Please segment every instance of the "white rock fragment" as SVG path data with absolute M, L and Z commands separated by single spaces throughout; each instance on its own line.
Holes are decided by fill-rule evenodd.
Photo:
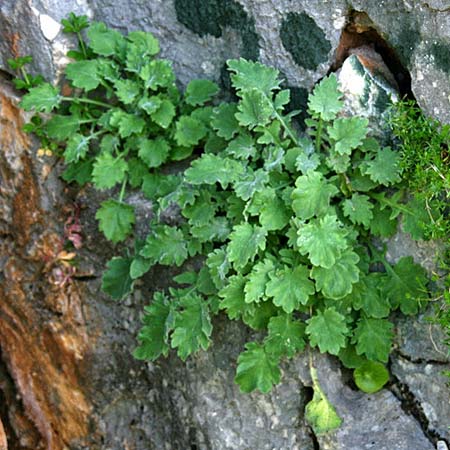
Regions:
M 42 13 L 39 17 L 41 30 L 45 38 L 50 42 L 54 40 L 58 34 L 61 28 L 61 24 L 48 15 Z

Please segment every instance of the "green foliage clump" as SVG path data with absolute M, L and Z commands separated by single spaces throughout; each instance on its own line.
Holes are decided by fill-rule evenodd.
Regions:
M 391 351 L 394 334 L 390 314 L 397 310 L 408 315 L 416 314 L 428 298 L 426 271 L 407 256 L 392 265 L 384 259 L 384 251 L 374 245 L 374 238 L 385 238 L 394 235 L 401 214 L 415 227 L 420 219 L 405 203 L 400 154 L 372 139 L 366 118 L 340 116 L 344 103 L 334 74 L 319 82 L 308 100 L 307 134 L 300 138 L 290 123 L 296 112 L 285 114 L 291 91 L 282 89 L 278 71 L 256 62 L 230 59 L 227 64 L 238 99 L 237 103 L 214 102 L 219 87 L 207 80 L 192 80 L 182 94 L 176 86 L 170 62 L 157 58 L 159 43 L 150 33 L 132 32 L 124 36 L 100 23 L 91 23 L 71 15 L 64 29 L 77 35 L 80 48 L 69 55 L 76 60 L 65 69 L 73 92 L 69 97 L 47 82 L 31 87 L 22 101 L 23 108 L 53 114 L 48 121 L 38 114 L 28 127 L 64 158 L 67 167 L 62 177 L 68 182 L 91 183 L 100 191 L 121 186 L 117 197 L 103 201 L 96 215 L 101 230 L 113 244 L 130 238 L 136 221 L 133 206 L 126 202 L 128 189 L 138 189 L 153 202 L 154 216 L 145 241 L 136 241 L 132 254 L 111 259 L 104 274 L 102 289 L 116 300 L 130 295 L 135 281 L 156 265 L 182 267 L 167 292 L 156 292 L 146 308 L 135 358 L 154 360 L 174 349 L 183 361 L 198 350 L 206 350 L 211 342 L 213 317 L 221 312 L 231 320 L 240 320 L 253 330 L 264 332 L 264 338 L 247 343 L 237 362 L 236 381 L 244 393 L 258 389 L 266 393 L 281 380 L 280 362 L 303 351 L 307 345 L 337 356 L 346 367 L 357 369 L 355 377 L 361 388 L 373 393 L 387 381 L 383 368 Z M 317 374 L 311 363 L 311 372 L 315 393 L 305 413 L 319 433 L 337 427 L 341 421 L 318 384 Z M 162 212 L 176 204 L 182 217 L 175 225 L 161 222 Z M 186 168 L 175 173 L 164 170 L 170 162 L 188 159 L 195 151 L 202 154 L 185 162 Z M 185 270 L 192 257 L 201 264 L 198 270 Z M 86 27 L 87 42 L 82 36 Z
M 450 125 L 442 125 L 436 120 L 424 115 L 418 106 L 412 101 L 404 101 L 398 103 L 393 109 L 391 116 L 390 123 L 394 136 L 399 139 L 401 158 L 400 164 L 403 177 L 412 194 L 411 205 L 414 209 L 423 211 L 424 218 L 418 223 L 417 229 L 412 229 L 409 223 L 405 223 L 410 233 L 418 238 L 438 238 L 448 240 L 450 233 L 450 223 L 448 206 L 450 198 Z

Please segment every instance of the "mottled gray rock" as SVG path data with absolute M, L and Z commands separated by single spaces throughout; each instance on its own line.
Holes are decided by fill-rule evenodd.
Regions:
M 434 316 L 434 312 L 432 306 L 414 320 L 408 317 L 400 317 L 397 321 L 397 334 L 396 339 L 399 352 L 405 357 L 411 360 L 418 361 L 425 361 L 443 363 L 450 363 L 449 348 L 444 344 L 445 334 L 441 326 L 434 324 L 430 321 Z
M 343 381 L 341 370 L 335 359 L 325 355 L 316 355 L 314 364 L 317 368 L 321 386 L 343 421 L 341 427 L 333 433 L 318 437 L 319 444 L 321 449 L 338 450 L 363 450 L 367 449 L 380 450 L 430 450 L 435 448 L 423 433 L 421 426 L 414 418 L 403 411 L 400 401 L 390 392 L 385 389 L 377 393 L 369 395 L 349 388 Z
M 443 374 L 444 371 L 450 370 L 450 363 L 444 364 L 441 363 L 413 362 L 401 357 L 392 358 L 391 371 L 404 385 L 406 385 L 418 403 L 424 415 L 428 421 L 428 429 L 433 432 L 437 433 L 441 438 L 450 439 L 450 432 L 448 428 L 450 415 L 450 389 L 448 385 L 448 377 Z

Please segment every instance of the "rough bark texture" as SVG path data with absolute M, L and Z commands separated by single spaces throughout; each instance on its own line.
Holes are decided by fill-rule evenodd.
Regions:
M 440 372 L 449 368 L 439 328 L 428 324 L 425 317 L 398 321 L 398 341 L 390 362 L 393 378 L 385 390 L 369 396 L 353 390 L 350 374 L 331 357 L 314 355 L 322 386 L 344 421 L 342 428 L 326 437 L 315 437 L 303 418 L 304 405 L 312 396 L 304 356 L 283 365 L 284 381 L 269 395 L 239 393 L 233 382 L 236 356 L 251 337 L 245 327 L 219 318 L 214 324 L 213 348 L 182 363 L 173 356 L 156 363 L 139 363 L 131 357 L 143 305 L 147 304 L 152 292 L 168 283 L 170 271 L 151 271 L 131 297 L 118 305 L 100 293 L 100 275 L 113 250 L 99 233 L 94 218 L 100 197 L 88 189 L 77 193 L 57 179 L 61 168 L 51 159 L 36 158 L 37 142 L 20 131 L 25 118 L 17 106 L 18 98 L 5 77 L 0 84 L 0 402 L 0 449 L 93 449 L 116 450 L 206 449 L 263 449 L 428 450 L 449 441 L 449 388 Z M 353 45 L 371 42 L 383 56 L 405 90 L 409 74 L 413 92 L 426 111 L 449 122 L 448 41 L 450 34 L 450 3 L 445 1 L 413 2 L 391 0 L 382 2 L 354 1 L 351 9 L 344 0 L 302 2 L 235 0 L 110 1 L 4 0 L 0 5 L 0 69 L 8 73 L 6 58 L 32 53 L 35 70 L 54 80 L 65 61 L 61 56 L 67 42 L 51 19 L 58 21 L 70 12 L 85 13 L 123 31 L 142 29 L 153 31 L 161 41 L 163 55 L 174 60 L 174 66 L 183 84 L 195 76 L 219 79 L 225 59 L 238 56 L 253 57 L 279 68 L 297 94 L 298 105 L 304 104 L 307 91 L 329 70 L 338 68 Z M 65 267 L 60 251 L 67 236 L 64 225 L 73 216 L 83 227 L 83 247 L 77 256 L 82 263 L 71 283 L 60 283 Z M 427 267 L 434 248 L 414 243 L 401 233 L 390 244 L 390 259 L 413 253 Z M 149 214 L 148 204 L 135 199 L 144 216 Z

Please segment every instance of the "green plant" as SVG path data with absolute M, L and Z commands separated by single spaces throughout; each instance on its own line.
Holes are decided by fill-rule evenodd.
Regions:
M 29 128 L 54 145 L 67 164 L 63 177 L 67 182 L 90 183 L 102 190 L 121 186 L 118 197 L 104 201 L 97 213 L 100 229 L 113 244 L 131 236 L 135 219 L 133 207 L 126 202 L 128 188 L 139 189 L 154 203 L 154 215 L 146 241 L 136 241 L 132 255 L 114 258 L 108 263 L 101 287 L 114 299 L 122 299 L 132 291 L 134 282 L 157 264 L 182 268 L 167 292 L 156 292 L 146 309 L 135 358 L 155 360 L 174 348 L 181 359 L 210 346 L 213 316 L 223 310 L 230 320 L 240 320 L 253 330 L 265 332 L 265 337 L 248 343 L 238 359 L 236 381 L 242 390 L 268 392 L 281 378 L 280 361 L 303 351 L 308 345 L 338 357 L 347 368 L 357 368 L 371 383 L 358 383 L 370 393 L 384 384 L 386 376 L 380 377 L 380 365 L 366 362 L 387 363 L 394 334 L 389 316 L 395 309 L 412 316 L 428 299 L 426 272 L 408 256 L 391 265 L 385 260 L 383 248 L 373 240 L 394 235 L 400 213 L 413 225 L 420 219 L 405 205 L 406 195 L 401 184 L 400 155 L 389 147 L 382 148 L 369 134 L 367 119 L 340 117 L 343 104 L 335 75 L 329 76 L 316 86 L 308 101 L 308 134 L 300 138 L 290 123 L 296 113 L 284 114 L 291 92 L 280 88 L 279 71 L 245 59 L 227 61 L 238 103 L 209 104 L 219 89 L 210 80 L 191 80 L 183 95 L 177 89 L 169 61 L 154 58 L 160 46 L 150 33 L 132 32 L 125 37 L 101 23 L 90 24 L 74 15 L 65 24 L 65 31 L 76 33 L 79 46 L 65 72 L 74 92 L 69 97 L 47 82 L 31 88 L 22 101 L 23 108 L 54 114 L 46 121 L 39 115 Z M 319 433 L 339 426 L 340 420 L 319 385 L 311 354 L 310 366 L 315 394 L 305 414 Z M 167 174 L 165 164 L 190 157 L 195 149 L 202 153 L 177 173 Z M 161 222 L 162 212 L 175 203 L 182 214 L 177 226 Z M 86 26 L 87 43 L 81 33 Z
M 416 103 L 412 101 L 403 101 L 393 106 L 390 118 L 390 123 L 394 136 L 398 138 L 401 155 L 400 165 L 403 172 L 403 177 L 411 195 L 410 204 L 423 218 L 411 226 L 407 219 L 404 223 L 407 229 L 416 239 L 425 238 L 440 239 L 443 249 L 440 263 L 441 269 L 434 279 L 441 290 L 441 295 L 438 295 L 435 304 L 435 316 L 432 320 L 440 324 L 448 336 L 446 342 L 450 347 L 450 294 L 449 257 L 448 259 L 450 228 L 449 204 L 450 196 L 450 156 L 449 152 L 450 138 L 450 125 L 443 125 L 437 120 L 425 116 Z
M 450 138 L 450 125 L 442 125 L 436 120 L 426 116 L 414 101 L 402 101 L 393 106 L 390 118 L 390 124 L 394 135 L 399 141 L 399 148 L 401 155 L 400 165 L 402 169 L 404 179 L 407 184 L 412 195 L 411 204 L 415 209 L 423 211 L 423 220 L 419 222 L 417 230 L 408 230 L 418 238 L 436 238 L 448 241 L 450 230 L 450 225 L 448 204 L 450 197 L 450 156 L 449 152 Z

